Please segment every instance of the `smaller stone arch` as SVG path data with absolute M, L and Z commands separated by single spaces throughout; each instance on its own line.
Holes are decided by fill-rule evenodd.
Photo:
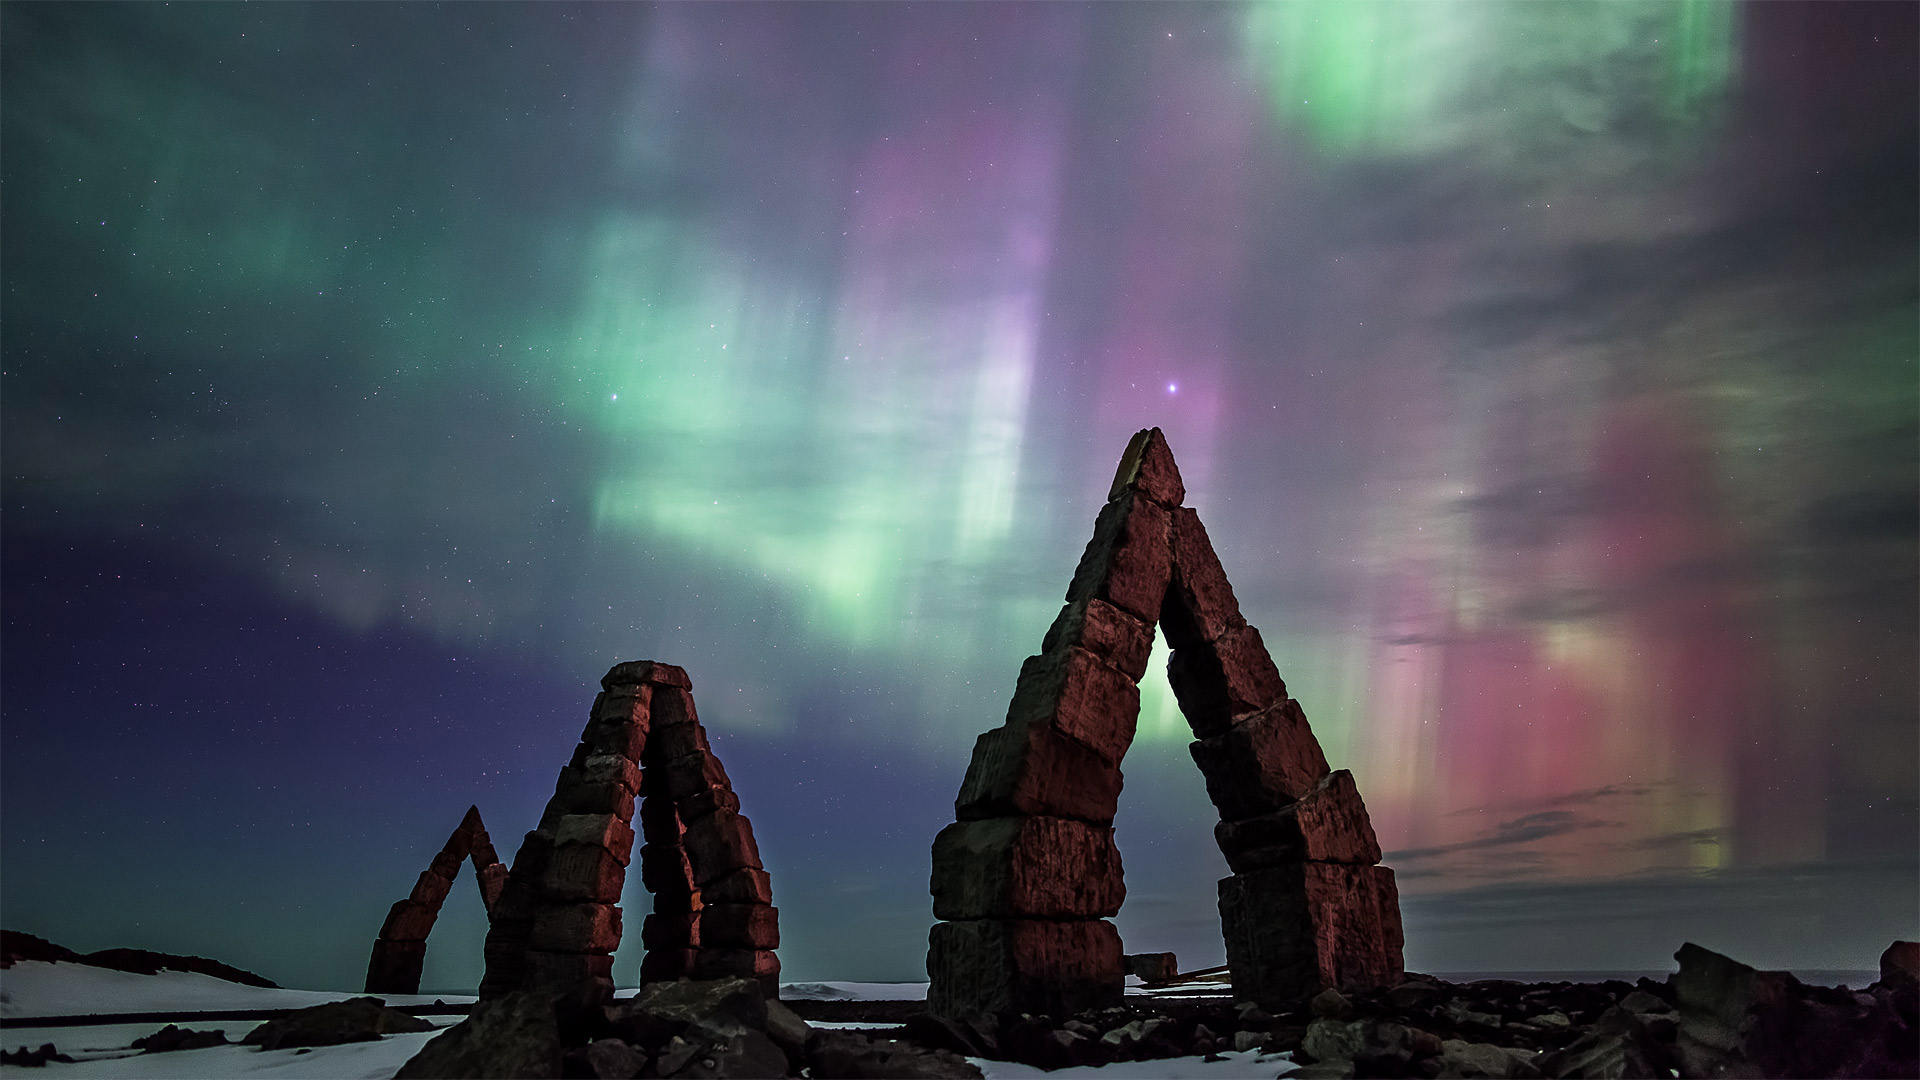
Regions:
M 638 800 L 644 844 L 640 853 L 643 883 L 654 895 L 653 911 L 643 925 L 642 983 L 728 976 L 756 977 L 770 995 L 778 994 L 778 915 L 750 824 L 697 718 L 688 673 L 676 666 L 648 661 L 617 663 L 603 679 L 582 738 L 535 830 L 526 834 L 491 916 L 479 997 L 486 1001 L 522 989 L 569 991 L 585 985 L 604 998 L 612 997 L 612 956 L 623 936 L 621 900 L 634 841 L 633 818 Z
M 509 875 L 508 868 L 500 863 L 476 806 L 471 806 L 460 823 L 420 876 L 408 897 L 392 905 L 371 953 L 365 989 L 368 994 L 418 994 L 427 941 L 440 909 L 453 886 L 461 861 L 471 859 L 485 909 L 490 915 Z

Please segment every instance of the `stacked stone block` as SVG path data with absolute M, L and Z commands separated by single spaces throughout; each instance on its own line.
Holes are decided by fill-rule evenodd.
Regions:
M 689 677 L 677 666 L 642 661 L 616 664 L 603 679 L 580 743 L 558 781 L 538 827 L 526 835 L 491 919 L 480 998 L 493 999 L 522 988 L 568 992 L 584 985 L 589 996 L 612 997 L 611 958 L 622 937 L 621 897 L 635 839 L 632 823 L 637 799 L 644 842 L 640 852 L 643 883 L 655 895 L 654 911 L 643 924 L 643 981 L 732 973 L 758 976 L 777 992 L 777 917 L 749 824 L 695 714 Z M 712 924 L 703 936 L 703 916 Z
M 1235 874 L 1220 885 L 1223 929 L 1238 996 L 1276 1005 L 1310 995 L 1322 986 L 1378 985 L 1398 976 L 1401 945 L 1396 895 L 1349 774 L 1331 772 L 1298 704 L 1292 701 L 1256 629 L 1247 624 L 1196 512 L 1183 506 L 1184 485 L 1160 431 L 1139 432 L 1129 446 L 1042 652 L 1024 663 L 1004 724 L 980 736 L 956 804 L 956 821 L 935 840 L 931 886 L 938 920 L 929 937 L 930 1009 L 948 1017 L 1010 1008 L 1056 1014 L 1118 1003 L 1126 971 L 1119 938 L 1107 918 L 1117 913 L 1126 891 L 1111 828 L 1122 780 L 1119 764 L 1134 736 L 1142 677 L 1158 622 L 1172 647 L 1168 676 L 1197 740 L 1190 748 L 1223 820 L 1216 834 Z
M 506 881 L 508 869 L 500 863 L 476 807 L 470 807 L 462 821 L 419 878 L 408 897 L 394 904 L 383 923 L 370 958 L 366 986 L 368 994 L 412 994 L 418 992 L 428 937 L 443 903 L 452 888 L 462 859 L 471 859 L 486 911 L 491 913 Z

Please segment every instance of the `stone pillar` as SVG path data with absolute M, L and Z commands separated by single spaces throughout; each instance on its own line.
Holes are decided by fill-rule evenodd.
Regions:
M 484 904 L 490 915 L 506 876 L 476 808 L 471 806 L 460 824 L 417 881 L 409 896 L 393 905 L 381 929 L 370 959 L 365 993 L 374 994 L 417 994 L 429 935 L 444 900 L 453 886 L 461 860 L 471 858 Z

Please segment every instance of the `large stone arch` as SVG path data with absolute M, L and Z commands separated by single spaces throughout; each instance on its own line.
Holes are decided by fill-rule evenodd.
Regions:
M 757 977 L 770 993 L 778 993 L 777 913 L 751 828 L 697 717 L 689 679 L 683 668 L 649 661 L 617 663 L 604 678 L 581 739 L 536 829 L 526 835 L 489 922 L 485 974 L 478 994 L 484 1001 L 524 988 L 561 991 L 584 985 L 610 999 L 612 955 L 622 939 L 621 898 L 634 840 L 632 821 L 638 799 L 644 842 L 641 852 L 643 882 L 654 895 L 654 911 L 643 924 L 642 982 L 735 975 Z
M 461 862 L 470 858 L 485 908 L 490 914 L 508 876 L 508 868 L 501 864 L 483 824 L 477 806 L 470 806 L 458 827 L 420 875 L 409 896 L 394 904 L 383 924 L 371 954 L 365 988 L 367 994 L 414 994 L 418 992 L 428 937 L 446 897 L 453 887 Z
M 1298 703 L 1291 699 L 1256 629 L 1246 622 L 1196 512 L 1183 506 L 1184 484 L 1158 428 L 1134 435 L 1040 655 L 1024 662 L 1004 725 L 980 736 L 956 803 L 956 820 L 934 840 L 931 883 L 936 919 L 928 955 L 930 1009 L 948 1017 L 1007 1008 L 1058 1014 L 1118 1003 L 1125 984 L 1121 942 L 1108 917 L 1117 913 L 1126 894 L 1112 824 L 1122 781 L 1120 763 L 1135 734 L 1140 692 L 1157 622 L 1173 649 L 1167 675 L 1196 739 L 1189 748 L 1222 819 L 1214 832 L 1233 874 L 1219 883 L 1219 908 L 1236 999 L 1277 1007 L 1325 988 L 1387 985 L 1401 976 L 1402 940 L 1397 893 L 1350 773 L 1331 771 Z

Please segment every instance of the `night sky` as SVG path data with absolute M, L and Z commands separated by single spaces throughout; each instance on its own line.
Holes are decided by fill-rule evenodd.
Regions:
M 125 946 L 210 955 L 298 987 L 359 989 L 375 931 L 472 802 L 507 858 L 537 818 L 610 664 L 643 657 L 683 665 L 773 874 L 787 979 L 924 979 L 929 859 L 978 733 L 1001 722 L 1022 657 L 1038 650 L 1131 432 L 1163 427 L 1231 579 L 1335 765 L 1353 770 L 1402 889 L 1411 970 L 1661 969 L 1685 939 L 1763 966 L 1869 969 L 1890 939 L 1919 935 L 1920 388 L 1916 5 L 1687 3 L 6 5 L 0 8 L 0 462 L 5 476 L 0 592 L 0 921 L 80 950 Z M 1129 951 L 1177 950 L 1185 968 L 1221 962 L 1211 810 L 1157 663 L 1116 822 L 1130 898 L 1118 921 Z M 429 946 L 427 990 L 472 991 L 485 919 L 466 871 Z M 617 980 L 635 983 L 646 894 L 633 874 Z

